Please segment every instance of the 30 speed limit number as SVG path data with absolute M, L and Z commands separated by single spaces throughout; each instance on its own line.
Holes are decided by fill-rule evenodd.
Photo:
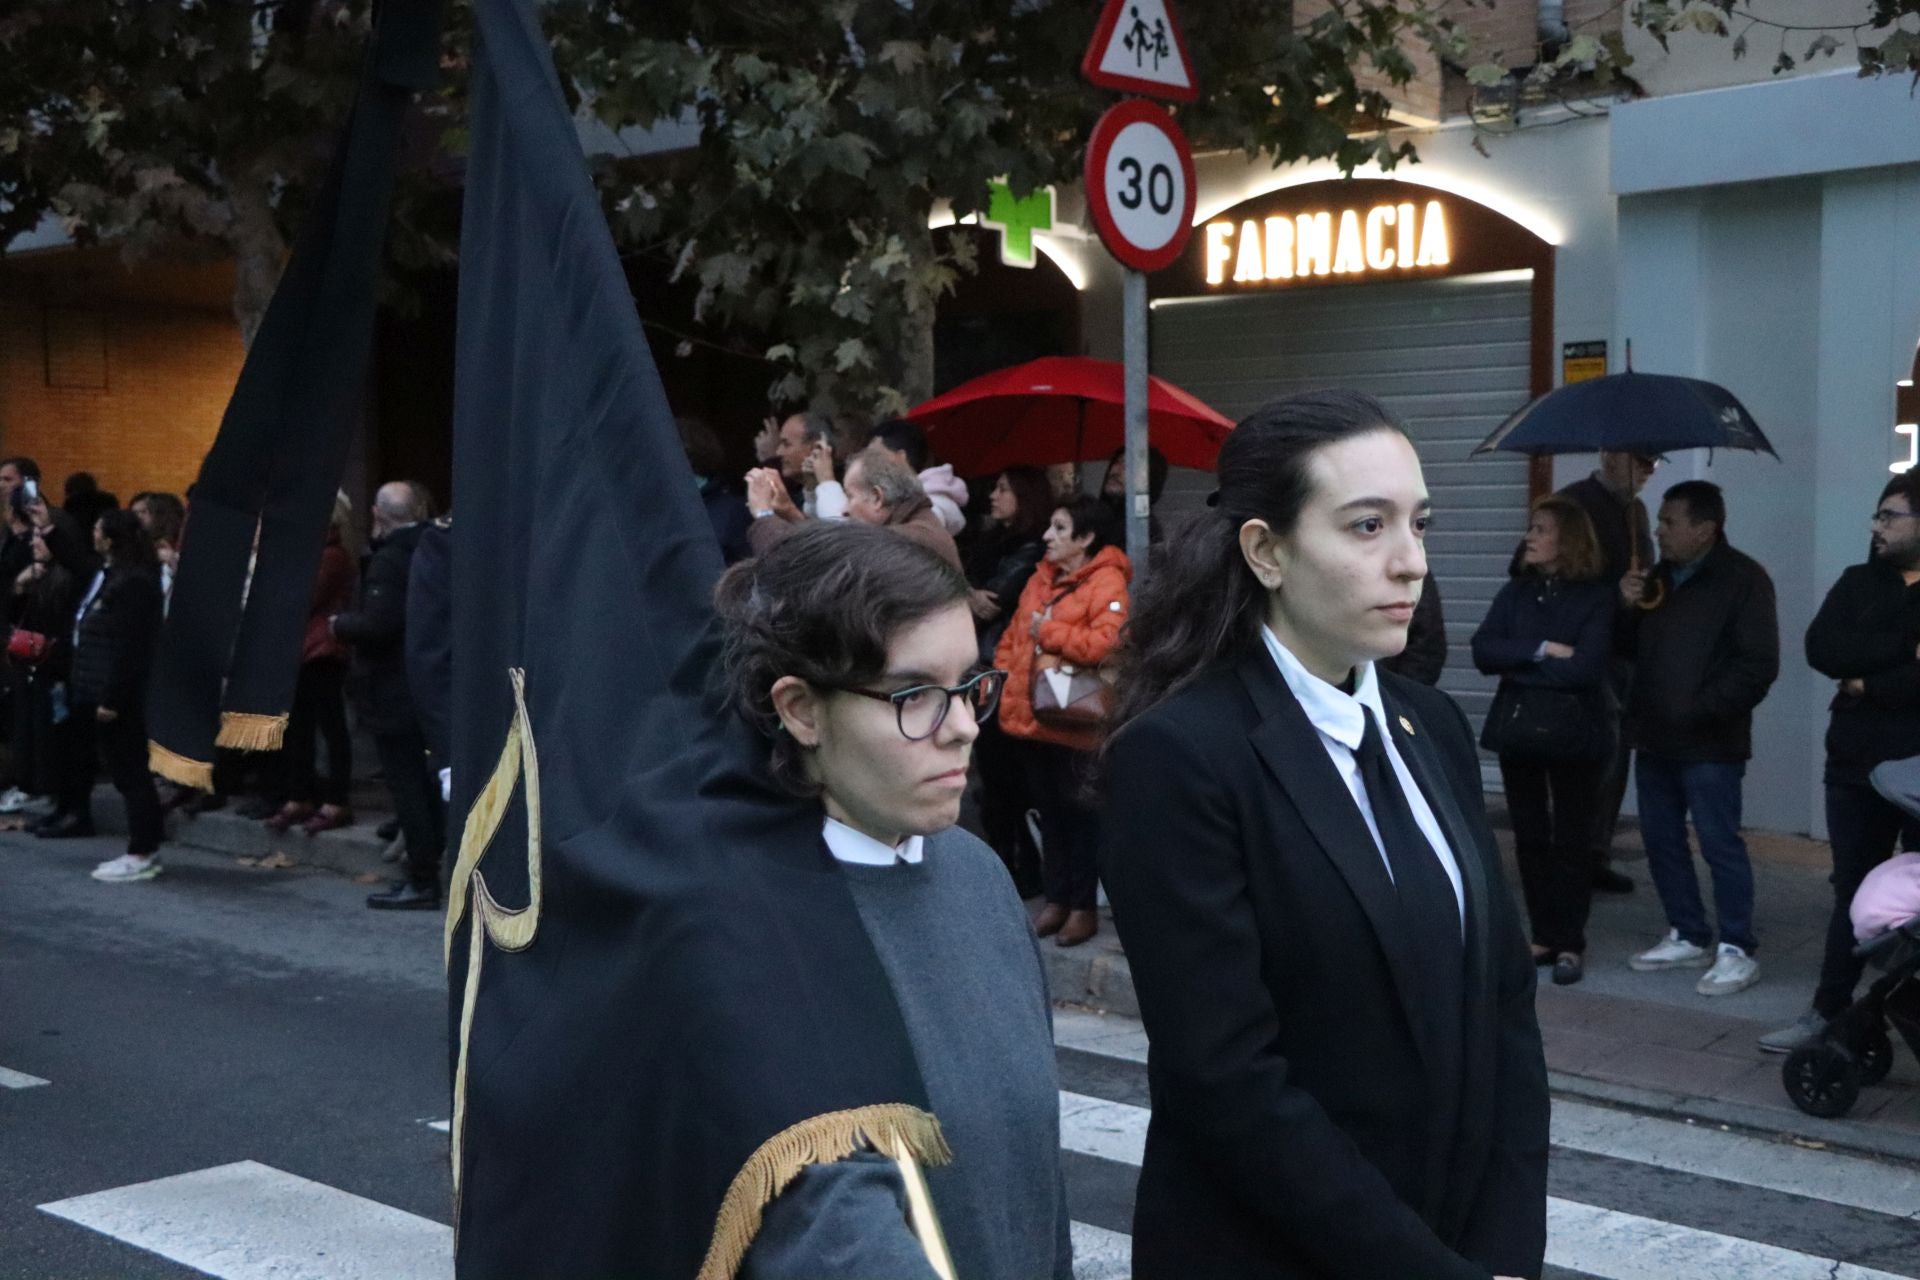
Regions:
M 1104 243 L 1122 264 L 1149 273 L 1169 265 L 1183 250 L 1192 224 L 1196 191 L 1191 155 L 1186 138 L 1167 111 L 1144 99 L 1133 99 L 1114 106 L 1100 118 L 1090 139 L 1085 175 L 1090 211 Z

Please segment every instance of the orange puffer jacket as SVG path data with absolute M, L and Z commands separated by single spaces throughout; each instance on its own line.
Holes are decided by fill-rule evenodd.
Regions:
M 997 713 L 1004 729 L 1010 736 L 1091 751 L 1099 744 L 1097 731 L 1056 728 L 1038 723 L 1032 714 L 1031 691 L 1036 640 L 1030 629 L 1033 614 L 1046 614 L 1038 629 L 1037 647 L 1082 667 L 1096 667 L 1111 655 L 1128 614 L 1131 565 L 1124 551 L 1108 545 L 1072 573 L 1061 575 L 1052 561 L 1044 559 L 1027 582 L 996 651 L 995 665 L 1010 672 Z

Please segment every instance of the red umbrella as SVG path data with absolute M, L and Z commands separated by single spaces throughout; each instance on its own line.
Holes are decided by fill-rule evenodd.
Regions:
M 932 449 L 964 476 L 989 475 L 1012 465 L 1048 465 L 1105 458 L 1124 444 L 1123 366 L 1116 362 L 1080 357 L 1046 357 L 978 377 L 911 410 L 908 417 L 925 428 Z M 1149 379 L 1149 439 L 1174 466 L 1211 470 L 1232 422 L 1190 394 L 1156 376 Z

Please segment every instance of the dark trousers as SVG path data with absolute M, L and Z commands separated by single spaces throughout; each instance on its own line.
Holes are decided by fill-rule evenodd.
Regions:
M 1024 743 L 1029 794 L 1040 813 L 1043 838 L 1042 867 L 1044 900 L 1074 910 L 1093 910 L 1097 904 L 1098 870 L 1097 862 L 1098 815 L 1082 795 L 1088 763 L 1086 753 L 1054 744 L 1029 741 Z
M 7 666 L 4 672 L 5 705 L 8 727 L 8 757 L 4 774 L 0 774 L 0 783 L 18 788 L 31 796 L 45 793 L 34 785 L 36 780 L 32 760 L 31 746 L 33 725 L 36 710 L 31 687 L 31 668 L 23 663 L 14 662 Z
M 974 745 L 973 762 L 979 789 L 979 812 L 982 835 L 1006 865 L 1017 887 L 1027 890 L 1039 882 L 1037 856 L 1027 831 L 1025 812 L 1032 806 L 1023 754 L 1026 743 L 1008 736 L 994 720 L 984 724 Z
M 1557 953 L 1585 954 L 1586 942 L 1584 932 L 1592 897 L 1591 835 L 1596 801 L 1592 762 L 1546 763 L 1502 754 L 1499 761 L 1515 839 L 1516 857 L 1534 943 Z
M 1606 867 L 1611 861 L 1613 844 L 1628 782 L 1632 752 L 1624 727 L 1622 710 L 1627 704 L 1633 677 L 1633 662 L 1615 658 L 1610 661 L 1607 678 L 1614 696 L 1611 714 L 1614 718 L 1614 750 L 1609 758 L 1589 770 L 1589 777 L 1597 767 L 1597 790 L 1591 810 L 1591 864 L 1594 869 Z
M 352 769 L 352 747 L 346 712 L 345 685 L 347 666 L 343 659 L 317 659 L 301 665 L 287 728 L 285 755 L 288 771 L 287 798 L 297 803 L 347 805 Z M 315 732 L 326 740 L 327 774 L 322 781 L 316 767 Z
M 1687 822 L 1690 816 L 1712 879 L 1719 940 L 1752 953 L 1758 944 L 1753 931 L 1754 883 L 1748 852 L 1740 831 L 1745 763 L 1674 761 L 1641 750 L 1635 761 L 1641 829 L 1649 867 L 1669 923 L 1687 942 L 1709 947 L 1715 939 L 1701 897 L 1688 839 Z
M 91 793 L 97 773 L 97 762 L 104 762 L 110 780 L 125 802 L 129 832 L 127 853 L 148 856 L 157 850 L 164 836 L 161 807 L 148 762 L 147 733 L 142 715 L 124 711 L 112 722 L 99 722 L 93 705 L 79 704 L 72 708 L 70 746 L 58 796 L 59 810 L 91 821 Z
M 1850 915 L 1851 902 L 1866 875 L 1901 847 L 1913 848 L 1920 843 L 1920 825 L 1878 794 L 1868 781 L 1830 782 L 1826 785 L 1826 813 L 1833 865 L 1830 881 L 1834 891 L 1834 907 L 1828 927 L 1820 977 L 1813 1002 L 1816 1012 L 1829 1019 L 1848 1006 L 1864 966 L 1853 954 L 1855 940 Z
M 61 777 L 72 755 L 72 722 L 64 706 L 65 691 L 63 676 L 57 673 L 35 671 L 27 681 L 23 693 L 24 706 L 15 726 L 15 762 L 16 784 L 29 794 L 59 796 Z M 61 706 L 57 723 L 54 693 L 56 687 L 60 688 Z
M 416 886 L 438 890 L 440 865 L 445 842 L 445 815 L 437 778 L 429 764 L 425 737 L 419 730 L 374 734 L 376 749 L 405 842 L 409 880 Z

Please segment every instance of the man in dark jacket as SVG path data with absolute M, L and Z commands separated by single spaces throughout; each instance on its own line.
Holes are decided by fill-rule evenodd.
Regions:
M 404 481 L 382 485 L 373 505 L 373 544 L 361 577 L 362 595 L 359 609 L 334 616 L 333 635 L 354 645 L 354 668 L 363 724 L 371 731 L 406 844 L 408 880 L 368 897 L 368 906 L 385 909 L 437 909 L 441 902 L 439 873 L 445 839 L 443 806 L 407 678 L 405 644 L 409 574 L 414 553 L 426 529 L 427 503 L 421 487 Z
M 1881 762 L 1920 755 L 1920 473 L 1907 471 L 1886 484 L 1871 520 L 1871 552 L 1867 562 L 1847 568 L 1827 595 L 1806 636 L 1807 661 L 1814 670 L 1839 682 L 1830 710 L 1824 783 L 1835 903 L 1829 925 L 1819 982 L 1810 1008 L 1793 1024 L 1759 1038 L 1761 1049 L 1785 1053 L 1817 1039 L 1829 1020 L 1849 1004 L 1863 964 L 1852 955 L 1855 941 L 1848 909 L 1864 876 L 1900 848 L 1913 848 L 1914 822 L 1873 788 L 1868 775 Z
M 1659 463 L 1655 456 L 1620 452 L 1601 452 L 1599 469 L 1587 478 L 1567 486 L 1559 492 L 1579 504 L 1592 522 L 1602 557 L 1602 581 L 1617 584 L 1632 569 L 1646 566 L 1652 558 L 1653 541 L 1648 515 L 1638 496 Z M 1614 727 L 1615 752 L 1602 768 L 1595 802 L 1592 847 L 1594 861 L 1593 887 L 1600 892 L 1623 893 L 1632 891 L 1635 882 L 1610 865 L 1612 847 L 1629 772 L 1631 750 L 1628 737 L 1617 723 Z M 1629 702 L 1633 670 L 1633 637 L 1625 619 L 1615 617 L 1613 654 L 1607 671 L 1615 706 L 1624 709 Z
M 405 665 L 416 716 L 427 744 L 431 765 L 439 777 L 442 799 L 448 794 L 447 771 L 450 766 L 450 707 L 452 678 L 451 593 L 452 559 L 451 515 L 433 521 L 420 536 L 410 567 L 404 635 Z
M 1709 967 L 1695 988 L 1701 995 L 1727 995 L 1756 981 L 1752 870 L 1741 831 L 1742 780 L 1751 751 L 1752 714 L 1778 676 L 1778 633 L 1773 583 L 1764 568 L 1726 542 L 1724 499 L 1718 485 L 1688 480 L 1670 488 L 1660 509 L 1656 534 L 1663 558 L 1653 573 L 1629 572 L 1621 582 L 1622 597 L 1633 606 L 1628 624 L 1634 632 L 1636 662 L 1626 726 L 1637 751 L 1636 773 L 1640 818 L 1648 863 L 1670 926 L 1666 938 L 1629 961 L 1635 971 Z M 1686 826 L 1690 814 L 1699 837 L 1700 851 L 1711 872 L 1718 925 L 1717 952 L 1693 867 Z

